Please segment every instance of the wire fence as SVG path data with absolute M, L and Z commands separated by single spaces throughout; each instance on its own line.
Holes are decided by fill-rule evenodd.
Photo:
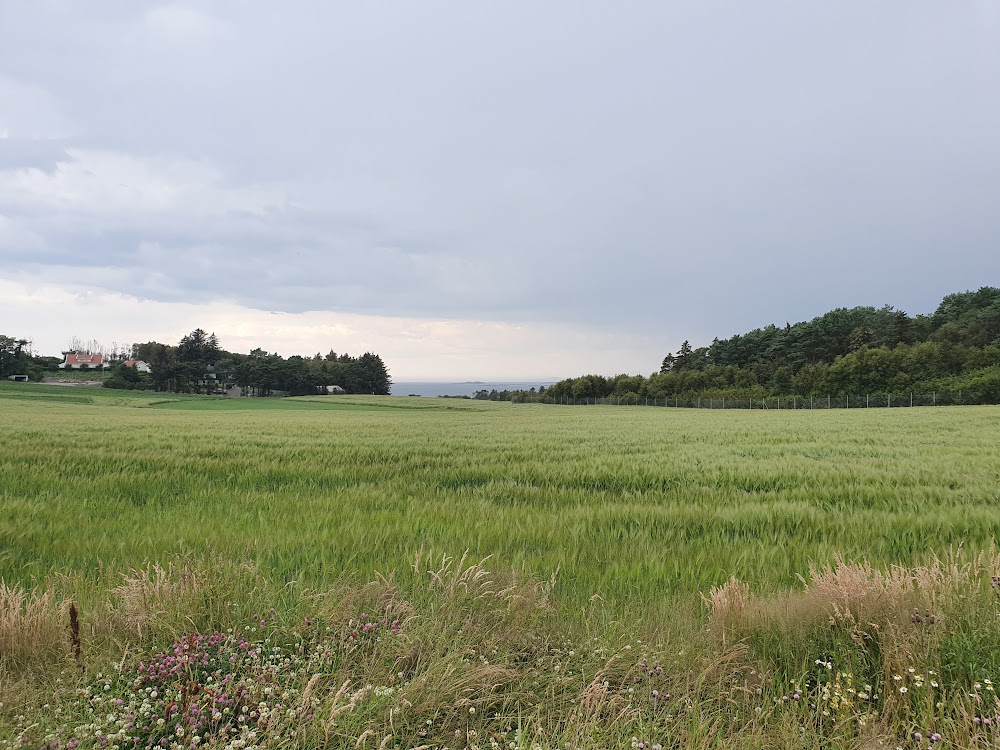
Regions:
M 641 406 L 675 408 L 713 409 L 812 410 L 883 408 L 905 408 L 929 406 L 995 404 L 999 401 L 978 392 L 961 391 L 933 391 L 929 393 L 871 394 L 844 396 L 798 396 L 746 398 L 722 398 L 677 396 L 643 397 L 630 394 L 621 396 L 595 397 L 549 397 L 544 394 L 517 394 L 512 401 L 519 404 L 539 404 L 589 406 Z

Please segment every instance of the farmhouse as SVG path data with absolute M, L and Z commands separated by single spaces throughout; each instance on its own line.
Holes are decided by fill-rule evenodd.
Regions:
M 147 374 L 151 374 L 151 367 L 145 361 L 139 360 L 125 360 L 123 363 L 125 367 L 135 367 L 138 372 Z
M 64 362 L 57 366 L 61 369 L 100 369 L 104 367 L 104 359 L 102 354 L 84 354 L 68 353 Z

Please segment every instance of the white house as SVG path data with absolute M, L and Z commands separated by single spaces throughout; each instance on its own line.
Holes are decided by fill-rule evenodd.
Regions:
M 135 367 L 138 372 L 147 374 L 151 374 L 151 367 L 145 361 L 139 360 L 126 360 L 123 364 L 127 367 Z
M 66 361 L 57 366 L 61 369 L 100 369 L 104 367 L 104 362 L 103 355 L 99 354 L 79 354 L 71 353 L 66 355 Z

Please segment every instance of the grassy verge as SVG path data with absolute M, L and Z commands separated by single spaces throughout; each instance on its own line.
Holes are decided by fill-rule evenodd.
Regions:
M 815 570 L 796 589 L 757 597 L 736 579 L 709 592 L 699 613 L 676 601 L 672 617 L 654 621 L 617 619 L 597 600 L 578 612 L 567 611 L 554 596 L 551 583 L 491 572 L 489 563 L 421 556 L 402 582 L 379 576 L 366 585 L 339 584 L 315 591 L 276 583 L 248 565 L 221 559 L 182 559 L 132 570 L 111 590 L 95 591 L 83 579 L 59 578 L 31 592 L 5 585 L 0 592 L 0 748 L 207 747 L 714 748 L 995 747 L 998 706 L 992 679 L 1000 674 L 1000 609 L 992 579 L 1000 561 L 995 552 L 886 571 L 843 563 Z

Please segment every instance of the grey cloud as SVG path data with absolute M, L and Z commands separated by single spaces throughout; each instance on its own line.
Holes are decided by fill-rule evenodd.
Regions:
M 754 4 L 653 2 L 623 6 L 555 2 L 478 6 L 455 2 L 393 7 L 335 3 L 101 4 L 100 11 L 44 1 L 0 9 L 0 74 L 21 92 L 18 130 L 0 141 L 0 210 L 11 238 L 40 237 L 42 246 L 12 246 L 0 229 L 0 261 L 5 272 L 67 278 L 86 274 L 93 284 L 124 284 L 141 297 L 192 301 L 223 297 L 265 310 L 331 309 L 396 315 L 564 322 L 647 331 L 683 328 L 693 339 L 816 314 L 837 305 L 890 303 L 924 312 L 944 293 L 995 282 L 1000 271 L 1000 214 L 993 205 L 1000 190 L 1000 44 L 1000 10 L 925 2 L 845 3 L 819 7 L 773 0 Z M 31 124 L 59 118 L 68 140 L 53 140 Z

